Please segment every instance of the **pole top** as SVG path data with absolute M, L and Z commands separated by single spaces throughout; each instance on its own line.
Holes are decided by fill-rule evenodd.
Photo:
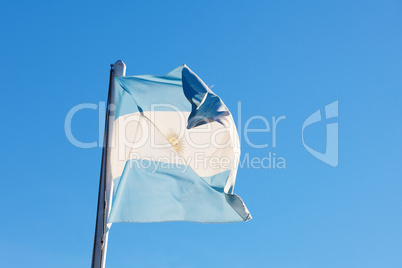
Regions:
M 116 76 L 125 76 L 126 72 L 126 66 L 124 62 L 120 60 L 117 60 L 113 65 L 113 69 L 115 77 Z

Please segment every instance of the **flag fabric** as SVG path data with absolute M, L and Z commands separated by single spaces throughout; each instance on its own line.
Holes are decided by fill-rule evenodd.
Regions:
M 233 193 L 240 154 L 240 144 L 235 124 L 230 112 L 219 97 L 194 73 L 185 64 L 163 76 L 145 75 L 115 77 L 114 106 L 114 118 L 108 118 L 112 123 L 112 137 L 110 146 L 110 167 L 113 184 L 113 200 L 108 220 L 109 224 L 117 222 L 150 222 L 183 221 L 211 223 L 237 222 L 250 220 L 251 216 L 241 198 Z

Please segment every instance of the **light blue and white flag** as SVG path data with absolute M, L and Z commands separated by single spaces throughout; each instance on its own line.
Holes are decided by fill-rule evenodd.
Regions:
M 109 224 L 117 222 L 149 222 L 182 221 L 213 223 L 248 221 L 252 217 L 240 197 L 233 193 L 240 154 L 240 146 L 236 128 L 231 114 L 220 98 L 210 90 L 200 78 L 184 64 L 164 76 L 146 75 L 116 77 L 114 97 L 115 107 L 115 116 L 112 129 L 109 160 L 113 187 L 113 200 L 108 220 Z

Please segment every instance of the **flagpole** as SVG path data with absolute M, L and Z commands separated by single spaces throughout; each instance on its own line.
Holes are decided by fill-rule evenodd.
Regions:
M 92 259 L 91 268 L 104 268 L 105 266 L 108 237 L 108 232 L 106 232 L 107 224 L 107 218 L 111 207 L 112 189 L 112 179 L 110 171 L 110 154 L 109 145 L 112 139 L 112 133 L 114 117 L 114 78 L 117 76 L 125 76 L 126 66 L 120 59 L 114 63 L 116 64 L 111 64 L 108 95 L 106 116 L 105 121 L 105 129 L 100 176 L 97 211 L 96 223 Z

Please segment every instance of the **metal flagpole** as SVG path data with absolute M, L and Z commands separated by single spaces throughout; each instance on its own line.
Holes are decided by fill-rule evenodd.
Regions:
M 110 171 L 110 151 L 109 149 L 112 136 L 112 130 L 114 115 L 114 77 L 119 76 L 125 76 L 126 66 L 120 59 L 114 63 L 116 64 L 111 64 L 109 86 L 105 124 L 104 145 L 103 143 L 102 158 L 98 198 L 97 212 L 95 232 L 93 251 L 91 268 L 104 268 L 105 266 L 108 237 L 108 232 L 106 232 L 107 224 L 107 218 L 111 207 L 112 189 L 112 179 Z

